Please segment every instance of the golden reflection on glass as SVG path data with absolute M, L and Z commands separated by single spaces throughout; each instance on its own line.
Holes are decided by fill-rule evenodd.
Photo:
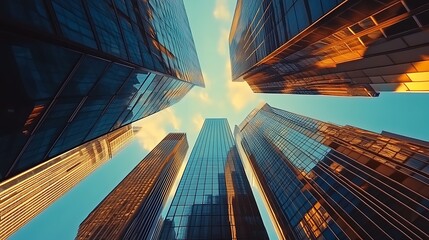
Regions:
M 7 238 L 31 220 L 100 166 L 106 162 L 132 140 L 133 136 L 133 130 L 129 124 L 102 137 L 98 138 L 66 152 L 1 183 L 0 184 L 0 236 Z
M 300 226 L 304 231 L 308 238 L 308 239 L 312 239 L 317 238 L 321 235 L 321 233 L 328 225 L 329 218 L 329 214 L 322 208 L 320 203 L 316 202 L 312 208 L 306 213 L 304 214 L 303 218 L 299 223 Z
M 152 235 L 154 230 L 154 225 L 157 221 L 161 212 L 161 208 L 166 202 L 170 188 L 185 156 L 188 146 L 185 134 L 176 133 L 172 134 L 170 133 L 144 158 L 88 216 L 81 224 L 76 239 L 111 239 L 134 238 L 143 236 L 148 237 Z
M 37 119 L 43 111 L 45 107 L 44 105 L 35 105 L 32 111 L 27 118 L 23 127 L 22 132 L 22 133 L 27 134 L 29 134 L 29 132 Z
M 427 70 L 423 62 L 418 69 L 403 67 L 429 59 L 421 54 L 427 51 L 429 33 L 424 27 L 426 23 L 424 12 L 429 8 L 418 3 L 411 6 L 405 0 L 375 5 L 370 9 L 360 4 L 349 6 L 346 0 L 331 4 L 335 7 L 329 11 L 323 10 L 323 15 L 309 22 L 303 21 L 297 30 L 294 25 L 293 11 L 284 13 L 287 20 L 276 18 L 277 5 L 270 8 L 270 4 L 241 7 L 240 0 L 237 5 L 230 37 L 231 59 L 233 78 L 237 81 L 244 79 L 256 93 L 313 94 L 344 96 L 378 96 L 380 91 L 395 91 L 399 92 L 412 91 L 416 92 L 429 90 Z M 317 0 L 310 4 L 310 10 L 303 6 L 295 6 L 303 14 L 321 6 Z M 266 22 L 260 25 L 261 19 L 267 19 L 277 25 L 277 31 L 272 30 Z M 286 30 L 278 30 L 281 26 Z M 272 35 L 276 35 L 275 42 Z

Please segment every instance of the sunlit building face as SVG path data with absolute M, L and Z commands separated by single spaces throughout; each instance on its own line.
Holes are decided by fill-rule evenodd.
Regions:
M 386 239 L 390 238 L 407 239 L 424 239 L 429 237 L 429 221 L 427 217 L 429 213 L 429 143 L 386 132 L 379 134 L 350 126 L 341 126 L 320 121 L 275 108 L 267 104 L 252 111 L 236 130 L 237 147 L 242 158 L 250 163 L 274 218 L 274 225 L 278 230 L 280 238 L 305 239 L 347 239 Z
M 188 149 L 188 145 L 185 133 L 170 133 L 142 160 L 88 216 L 80 225 L 76 239 L 149 239 L 156 238 L 156 230 L 160 221 L 161 213 L 162 209 L 165 205 L 169 193 L 185 157 Z
M 0 9 L 2 60 L 0 67 L 0 74 L 4 80 L 0 89 L 1 115 L 2 123 L 0 130 L 0 181 L 13 176 L 79 145 L 173 105 L 185 96 L 194 85 L 204 86 L 204 83 L 185 9 L 182 1 L 162 1 L 158 0 L 142 1 L 69 1 L 65 0 L 25 1 L 6 0 L 1 3 Z
M 177 190 L 164 222 L 161 233 L 160 238 L 164 240 L 179 239 L 269 239 L 264 226 L 248 181 L 244 172 L 243 166 L 237 152 L 227 119 L 206 119 L 190 156 Z
M 278 93 L 346 96 L 377 96 L 384 91 L 409 92 L 429 92 L 429 33 L 427 29 L 429 16 L 429 7 L 425 1 L 405 0 L 406 1 L 392 0 L 385 1 L 367 0 L 363 1 L 357 0 L 260 0 L 250 2 L 238 0 L 229 39 L 232 73 L 234 81 L 246 81 L 255 93 Z
M 134 137 L 132 126 L 127 125 L 103 136 L 81 145 L 30 169 L 18 175 L 0 183 L 0 237 L 7 238 L 30 221 L 75 186 L 88 176 L 99 167 L 108 161 L 127 145 Z

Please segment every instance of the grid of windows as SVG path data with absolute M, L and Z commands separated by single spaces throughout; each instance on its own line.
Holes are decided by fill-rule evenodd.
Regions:
M 0 180 L 9 178 L 48 159 L 102 135 L 157 112 L 177 102 L 186 95 L 194 85 L 205 86 L 184 6 L 182 1 L 168 1 L 152 0 L 146 1 L 98 0 L 82 1 L 50 0 L 41 2 L 37 0 L 21 1 L 5 0 L 0 10 L 0 28 L 3 33 L 0 42 L 5 63 L 0 65 L 0 74 L 5 77 L 6 81 L 0 91 L 0 99 L 4 106 L 1 111 L 4 129 L 0 130 L 0 157 L 3 161 L 0 165 Z M 38 109 L 37 114 L 33 114 L 33 109 Z
M 160 239 L 267 239 L 268 237 L 252 194 L 234 144 L 230 128 L 226 119 L 206 119 L 191 154 L 166 218 L 161 232 Z
M 283 229 L 284 235 L 299 239 L 315 239 L 322 236 L 326 239 L 342 238 L 398 238 L 423 239 L 429 236 L 428 224 L 429 204 L 429 149 L 423 145 L 416 144 L 409 141 L 392 138 L 349 126 L 343 127 L 319 121 L 271 107 L 267 104 L 253 111 L 240 126 L 240 145 L 261 183 L 278 225 Z
M 62 154 L 3 182 L 0 185 L 0 237 L 7 238 L 68 191 L 96 169 L 107 161 L 132 140 L 133 134 L 131 126 L 125 126 L 106 135 L 86 143 Z
M 429 13 L 429 7 L 425 1 L 402 1 L 396 0 L 382 1 L 343 1 L 339 0 L 321 1 L 297 0 L 284 1 L 276 0 L 261 0 L 248 5 L 238 1 L 235 17 L 230 36 L 230 47 L 233 79 L 246 80 L 254 92 L 270 92 L 300 94 L 316 94 L 346 96 L 378 96 L 379 91 L 424 91 L 429 89 L 428 61 L 420 52 L 427 52 L 428 46 L 427 17 Z
M 185 134 L 181 133 L 170 133 L 142 160 L 88 216 L 80 225 L 76 239 L 150 239 L 154 231 L 160 216 L 163 205 L 165 205 L 168 195 L 188 149 L 188 145 Z

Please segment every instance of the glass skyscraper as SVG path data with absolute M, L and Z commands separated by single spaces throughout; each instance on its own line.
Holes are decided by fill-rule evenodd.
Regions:
M 128 125 L 77 147 L 26 171 L 1 183 L 0 184 L 0 233 L 1 239 L 7 238 L 30 221 L 45 209 L 75 186 L 100 166 L 108 161 L 129 143 L 130 143 L 134 136 L 132 127 Z
M 189 158 L 187 165 L 169 209 L 161 231 L 160 239 L 269 239 L 264 226 L 249 184 L 245 175 L 243 167 L 237 151 L 227 119 L 206 119 Z
M 0 131 L 0 181 L 13 176 L 79 145 L 161 110 L 179 101 L 195 85 L 204 86 L 203 78 L 184 6 L 182 0 L 173 1 L 151 0 L 140 1 L 134 0 L 94 0 L 84 1 L 50 0 L 45 1 L 35 0 L 23 1 L 5 0 L 0 2 L 0 43 L 1 55 L 0 74 L 3 80 L 0 89 L 0 117 L 2 125 Z
M 256 0 L 250 1 L 238 0 L 229 38 L 232 73 L 234 81 L 246 81 L 254 92 L 348 96 L 378 96 L 380 91 L 414 92 L 429 91 L 429 30 L 429 5 L 423 0 L 309 0 Z
M 299 239 L 429 239 L 429 143 L 389 133 L 378 134 L 350 126 L 340 126 L 316 120 L 275 108 L 267 104 L 252 111 L 235 131 L 237 147 L 242 158 L 249 161 L 274 218 L 274 224 L 280 232 L 280 238 Z
M 80 225 L 76 239 L 107 239 L 111 240 L 116 239 L 151 239 L 160 220 L 161 212 L 162 208 L 165 204 L 176 177 L 182 164 L 188 149 L 188 145 L 185 133 L 170 133 L 144 158 L 88 216 Z

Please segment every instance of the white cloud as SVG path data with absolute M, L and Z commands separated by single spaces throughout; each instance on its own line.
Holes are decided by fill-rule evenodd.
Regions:
M 231 67 L 229 59 L 226 63 L 225 71 L 227 82 L 228 94 L 229 100 L 232 105 L 236 111 L 239 111 L 243 109 L 247 104 L 251 104 L 254 105 L 254 103 L 258 101 L 258 97 L 252 91 L 246 82 L 233 82 L 231 78 Z
M 155 114 L 145 118 L 133 124 L 142 128 L 136 135 L 136 137 L 142 147 L 146 150 L 151 151 L 167 134 L 171 130 L 179 130 L 181 125 L 181 121 L 177 117 L 173 110 L 171 108 L 167 108 Z
M 199 113 L 195 114 L 192 118 L 192 122 L 194 123 L 194 128 L 195 126 L 194 131 L 195 129 L 198 133 L 201 128 L 204 122 L 204 120 L 203 116 Z
M 232 105 L 233 106 L 235 110 L 239 111 L 243 109 L 246 105 L 254 101 L 256 98 L 255 94 L 251 91 L 250 87 L 244 82 L 228 82 L 229 97 Z
M 203 79 L 204 77 L 205 88 L 207 88 L 210 84 L 211 83 L 210 79 L 207 74 L 206 72 L 202 71 Z
M 208 76 L 204 71 L 203 74 L 205 81 L 205 88 L 195 87 L 187 94 L 186 98 L 192 98 L 196 100 L 194 101 L 198 101 L 201 102 L 205 104 L 211 104 L 212 102 L 212 100 L 210 96 L 209 97 L 208 89 L 210 88 L 210 84 L 211 82 Z
M 228 41 L 229 35 L 229 30 L 225 28 L 222 28 L 219 35 L 218 45 L 217 50 L 219 54 L 223 56 L 227 56 L 228 54 L 229 44 L 228 46 L 229 40 Z
M 228 0 L 217 0 L 216 3 L 215 7 L 213 11 L 213 15 L 215 18 L 216 19 L 220 20 L 227 21 L 231 19 L 232 15 L 228 8 L 227 3 Z
M 199 96 L 199 98 L 202 102 L 208 104 L 206 103 L 211 103 L 211 100 L 207 92 L 205 92 L 201 91 L 198 96 Z

